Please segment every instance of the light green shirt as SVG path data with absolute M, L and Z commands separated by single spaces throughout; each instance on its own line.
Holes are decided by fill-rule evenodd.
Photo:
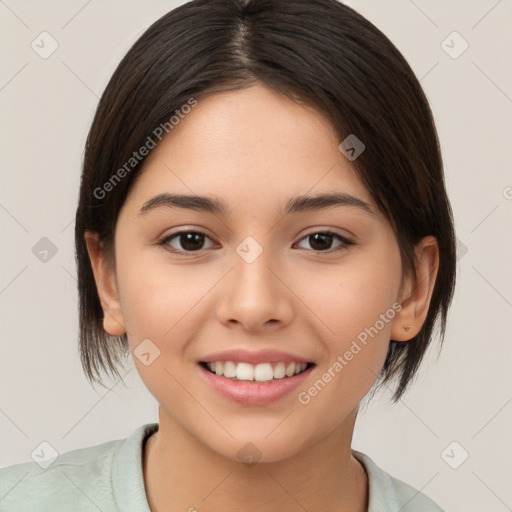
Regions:
M 27 462 L 13 465 L 0 469 L 0 512 L 151 512 L 146 496 L 143 477 L 143 451 L 145 440 L 159 428 L 157 422 L 140 426 L 127 439 L 117 440 L 90 447 L 70 451 L 60 455 L 45 469 L 35 462 Z M 393 477 L 380 468 L 366 454 L 353 450 L 351 454 L 363 464 L 368 475 L 369 485 L 369 512 L 444 512 L 433 501 L 407 484 Z M 191 509 L 201 510 L 200 504 L 192 504 Z

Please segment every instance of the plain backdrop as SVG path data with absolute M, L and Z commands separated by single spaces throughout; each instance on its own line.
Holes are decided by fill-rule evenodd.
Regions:
M 503 512 L 512 510 L 512 381 L 511 376 L 512 263 L 512 0 L 352 0 L 349 4 L 379 27 L 397 45 L 421 81 L 435 115 L 443 152 L 448 191 L 453 207 L 459 244 L 457 292 L 450 313 L 446 340 L 439 359 L 435 340 L 412 389 L 400 403 L 392 407 L 389 391 L 383 390 L 357 419 L 353 448 L 369 454 L 379 466 L 432 497 L 441 507 L 452 512 Z M 77 302 L 73 229 L 84 144 L 97 103 L 117 64 L 140 34 L 155 20 L 182 2 L 155 0 L 68 0 L 52 1 L 0 0 L 0 40 L 3 62 L 0 70 L 1 146 L 0 222 L 1 226 L 0 305 L 1 327 L 0 390 L 0 466 L 29 461 L 31 452 L 44 440 L 61 452 L 126 437 L 142 424 L 158 421 L 156 400 L 147 392 L 133 366 L 125 378 L 128 387 L 113 385 L 111 389 L 91 388 L 81 371 L 77 342 Z M 43 59 L 40 38 L 45 37 L 45 52 L 58 45 L 52 54 Z M 41 260 L 40 247 L 48 249 L 45 262 Z

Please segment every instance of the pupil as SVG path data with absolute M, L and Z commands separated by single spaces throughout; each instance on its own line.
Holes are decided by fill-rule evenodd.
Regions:
M 189 250 L 195 250 L 200 249 L 202 245 L 202 241 L 201 239 L 202 235 L 199 233 L 186 233 L 180 237 L 181 244 L 184 249 Z
M 328 249 L 330 245 L 332 242 L 332 235 L 319 233 L 318 234 L 310 235 L 310 239 L 314 239 L 312 244 L 310 240 L 310 244 L 313 249 L 322 250 Z M 316 246 L 319 239 L 323 239 L 323 240 L 327 239 L 327 248 L 324 243 L 324 247 L 320 242 L 320 247 L 314 247 Z

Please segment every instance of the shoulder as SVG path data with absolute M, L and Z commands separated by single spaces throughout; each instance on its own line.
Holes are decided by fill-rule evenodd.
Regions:
M 35 462 L 25 462 L 0 469 L 0 500 L 2 512 L 18 512 L 32 510 L 57 512 L 62 511 L 69 511 L 72 505 L 73 512 L 96 510 L 107 512 L 117 510 L 113 481 L 120 472 L 118 466 L 125 464 L 125 470 L 130 474 L 126 465 L 135 463 L 136 468 L 131 468 L 135 475 L 141 468 L 141 459 L 132 456 L 140 452 L 141 442 L 148 426 L 144 425 L 136 430 L 130 438 L 111 441 L 90 447 L 73 450 L 59 455 L 47 468 Z
M 444 512 L 433 500 L 415 488 L 399 479 L 394 477 L 382 469 L 367 455 L 356 450 L 352 450 L 353 456 L 363 464 L 368 475 L 369 485 L 369 505 L 368 512 Z
M 9 512 L 17 512 L 23 510 L 41 510 L 41 505 L 45 509 L 58 511 L 66 509 L 73 502 L 74 512 L 94 509 L 93 503 L 104 502 L 110 476 L 113 456 L 123 441 L 118 440 L 87 448 L 79 449 L 62 454 L 47 468 L 41 467 L 37 462 L 25 462 L 0 469 L 0 497 L 2 501 L 2 511 Z

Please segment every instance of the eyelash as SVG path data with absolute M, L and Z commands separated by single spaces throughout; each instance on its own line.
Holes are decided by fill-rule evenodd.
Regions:
M 318 255 L 331 254 L 348 246 L 355 245 L 355 242 L 335 232 L 328 230 L 322 231 L 315 231 L 307 234 L 299 240 L 299 242 L 307 238 L 316 234 L 321 234 L 330 236 L 343 243 L 336 248 L 323 251 L 311 249 L 311 251 Z M 169 241 L 182 235 L 187 234 L 196 234 L 204 236 L 211 239 L 208 235 L 200 231 L 192 230 L 184 230 L 166 236 L 158 241 L 158 245 L 163 246 L 164 249 L 174 254 L 179 254 L 179 255 L 200 253 L 203 249 L 195 251 L 176 250 L 169 247 Z

